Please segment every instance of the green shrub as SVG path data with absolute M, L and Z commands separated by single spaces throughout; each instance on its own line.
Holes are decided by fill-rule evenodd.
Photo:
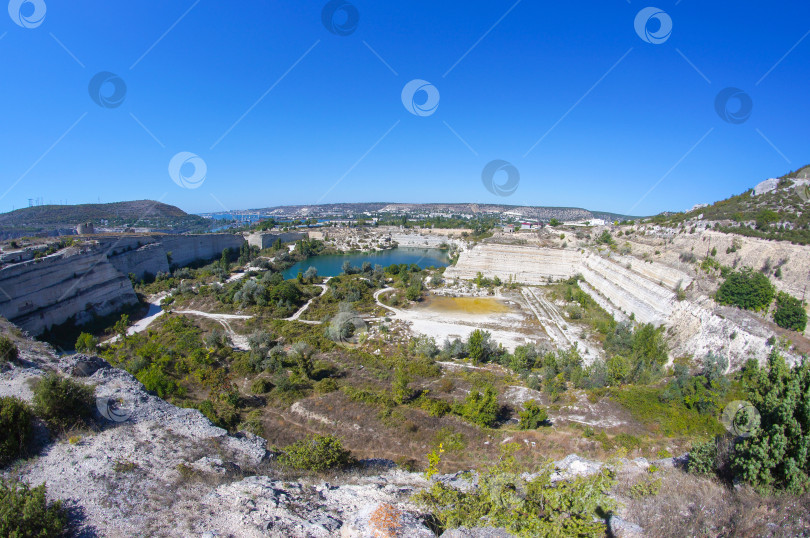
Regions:
M 14 397 L 1 397 L 0 402 L 0 467 L 24 454 L 32 436 L 32 424 L 33 414 L 26 403 Z
M 316 435 L 292 444 L 285 448 L 279 458 L 281 464 L 295 469 L 319 472 L 348 465 L 351 460 L 351 453 L 343 448 L 342 442 L 338 437 L 331 435 Z
M 265 378 L 256 378 L 251 384 L 250 391 L 254 394 L 264 394 L 270 392 L 273 388 L 273 384 L 269 379 Z
M 0 339 L 0 363 L 16 361 L 18 357 L 18 348 L 8 337 L 2 336 Z
M 82 384 L 54 373 L 49 373 L 39 380 L 34 388 L 33 404 L 35 413 L 53 427 L 67 429 L 84 424 L 91 416 L 94 403 L 94 387 Z
M 80 353 L 95 353 L 98 345 L 98 339 L 91 334 L 82 332 L 77 339 L 75 346 L 76 351 Z
M 325 394 L 333 392 L 338 390 L 338 384 L 334 379 L 330 378 L 325 378 L 315 383 L 314 388 L 317 393 L 321 394 Z
M 688 471 L 693 473 L 705 475 L 710 475 L 715 473 L 717 469 L 716 465 L 717 451 L 716 441 L 712 439 L 704 442 L 698 442 L 694 443 L 689 453 L 689 457 L 687 467 Z
M 468 420 L 483 427 L 490 427 L 494 425 L 496 421 L 499 408 L 497 400 L 497 394 L 492 386 L 487 385 L 482 393 L 477 390 L 472 390 L 466 398 L 463 404 L 455 406 L 454 412 Z
M 529 400 L 524 403 L 524 410 L 519 412 L 519 416 L 520 422 L 518 427 L 522 430 L 527 430 L 536 429 L 548 422 L 548 414 L 546 409 L 533 400 Z
M 530 475 L 523 474 L 508 451 L 498 463 L 480 470 L 477 487 L 465 490 L 457 489 L 438 481 L 415 496 L 416 501 L 434 514 L 443 528 L 472 527 L 488 526 L 501 527 L 518 536 L 558 536 L 603 537 L 606 531 L 603 518 L 598 516 L 613 509 L 616 503 L 609 496 L 609 491 L 614 483 L 612 473 L 606 469 L 595 475 L 555 483 L 551 483 L 552 467 L 547 465 Z
M 807 313 L 802 302 L 799 299 L 795 298 L 784 292 L 778 292 L 776 299 L 776 310 L 774 314 L 774 320 L 779 327 L 803 332 L 807 325 Z
M 149 391 L 154 392 L 161 398 L 165 398 L 175 394 L 182 395 L 183 391 L 181 387 L 172 379 L 166 374 L 158 363 L 154 363 L 149 367 L 137 373 L 136 378 L 143 384 L 145 389 Z
M 718 290 L 716 297 L 717 303 L 737 306 L 744 309 L 759 311 L 768 307 L 773 300 L 775 291 L 773 286 L 766 276 L 749 268 L 745 268 L 740 271 L 731 272 Z
M 660 492 L 662 484 L 661 478 L 646 477 L 635 484 L 631 487 L 628 493 L 630 497 L 637 500 L 645 497 L 658 495 Z
M 780 489 L 799 494 L 810 490 L 810 459 L 807 454 L 810 443 L 810 429 L 808 425 L 810 414 L 810 363 L 806 360 L 790 369 L 778 351 L 774 350 L 769 357 L 767 366 L 760 369 L 748 364 L 744 373 L 750 401 L 760 414 L 759 427 L 754 427 L 749 437 L 739 440 L 731 457 L 732 469 L 737 476 L 763 490 Z
M 27 537 L 47 538 L 60 536 L 64 534 L 67 523 L 67 516 L 60 501 L 49 504 L 46 498 L 46 488 L 44 484 L 33 488 L 22 482 L 1 480 L 0 485 L 0 536 L 20 538 Z

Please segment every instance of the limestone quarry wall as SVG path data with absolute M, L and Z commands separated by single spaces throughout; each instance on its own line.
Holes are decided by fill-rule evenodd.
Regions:
M 516 281 L 527 284 L 544 284 L 550 276 L 556 280 L 581 273 L 587 283 L 582 286 L 606 310 L 613 313 L 617 320 L 626 319 L 616 313 L 632 314 L 637 322 L 667 326 L 672 357 L 683 356 L 701 357 L 710 351 L 727 353 L 732 367 L 740 367 L 749 357 L 764 361 L 770 350 L 766 342 L 773 332 L 759 320 L 732 308 L 720 307 L 707 297 L 693 294 L 687 299 L 678 302 L 675 290 L 679 284 L 685 290 L 693 284 L 693 278 L 685 272 L 659 262 L 648 262 L 631 256 L 601 255 L 595 252 L 493 244 L 482 244 L 461 253 L 458 263 L 445 271 L 445 278 L 474 279 L 478 272 L 489 278 L 496 276 L 506 281 L 511 275 Z
M 570 277 L 577 274 L 582 255 L 577 250 L 565 250 L 511 245 L 485 244 L 461 252 L 457 264 L 446 269 L 444 278 L 474 279 L 479 271 L 488 279 L 497 276 L 504 281 L 508 281 L 510 277 L 517 282 L 536 285 L 547 283 L 549 278 L 557 280 Z
M 168 271 L 171 257 L 171 265 L 184 266 L 199 260 L 208 260 L 218 257 L 225 248 L 238 249 L 245 240 L 241 236 L 230 234 L 208 234 L 204 235 L 102 237 L 95 242 L 68 248 L 46 257 L 0 267 L 0 315 L 33 334 L 38 334 L 50 326 L 63 323 L 73 316 L 79 324 L 89 321 L 93 315 L 102 316 L 116 312 L 126 305 L 134 304 L 138 301 L 128 276 L 132 273 L 137 278 Z
M 128 277 L 116 269 L 97 246 L 83 248 L 71 248 L 43 258 L 0 268 L 0 315 L 33 334 L 38 334 L 51 325 L 63 323 L 72 316 L 76 316 L 76 323 L 88 322 L 94 313 L 100 316 L 112 313 L 127 305 L 137 303 L 137 298 Z

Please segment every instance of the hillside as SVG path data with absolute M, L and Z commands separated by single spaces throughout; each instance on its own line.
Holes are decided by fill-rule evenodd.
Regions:
M 451 203 L 335 203 L 337 204 L 277 206 L 253 210 L 274 215 L 288 217 L 311 217 L 343 215 L 348 216 L 364 214 L 412 215 L 427 214 L 467 215 L 497 215 L 507 213 L 512 216 L 538 219 L 547 221 L 553 218 L 560 220 L 584 220 L 598 218 L 609 220 L 623 220 L 634 218 L 618 214 L 570 207 L 524 206 L 497 204 Z
M 657 216 L 654 220 L 661 223 L 682 224 L 690 220 L 715 221 L 714 228 L 720 231 L 748 236 L 769 239 L 790 241 L 797 244 L 810 244 L 810 213 L 807 209 L 810 198 L 808 191 L 810 187 L 810 165 L 778 178 L 768 179 L 743 193 L 704 207 L 698 207 L 688 212 Z
M 103 204 L 47 205 L 24 208 L 0 215 L 0 237 L 7 239 L 24 235 L 49 235 L 65 233 L 81 223 L 91 222 L 96 226 L 149 228 L 153 230 L 176 232 L 205 231 L 210 228 L 210 221 L 195 215 L 189 215 L 177 207 L 150 200 L 138 200 Z

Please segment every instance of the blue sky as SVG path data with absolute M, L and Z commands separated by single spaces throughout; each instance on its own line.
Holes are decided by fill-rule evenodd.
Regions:
M 525 0 L 372 2 L 352 0 L 360 19 L 354 29 L 333 33 L 321 22 L 325 2 L 304 0 L 228 3 L 212 1 L 110 2 L 36 0 L 38 5 L 12 0 L 8 16 L 0 16 L 1 127 L 0 134 L 0 212 L 26 206 L 29 198 L 76 203 L 151 198 L 197 212 L 291 204 L 364 201 L 465 202 L 569 206 L 636 214 L 687 209 L 696 203 L 718 200 L 810 162 L 808 89 L 810 85 L 810 4 L 803 2 L 728 2 L 605 0 L 574 3 Z M 518 188 L 508 197 L 486 190 L 480 174 L 496 158 L 510 163 L 521 173 Z M 403 106 L 402 89 L 415 78 L 429 82 L 439 94 L 438 108 L 421 117 Z M 754 107 L 736 123 L 725 121 L 716 110 L 715 97 L 728 86 L 743 90 Z M 93 95 L 101 104 L 119 82 L 123 99 L 100 107 L 87 87 L 99 71 L 117 75 Z M 641 10 L 652 5 L 656 14 L 638 35 L 633 23 Z M 178 166 L 187 182 L 171 180 L 168 163 L 183 151 Z M 195 176 L 188 153 L 205 163 L 205 177 Z M 332 19 L 340 30 L 350 7 L 342 6 Z M 662 36 L 660 24 L 669 17 L 672 33 Z M 740 102 L 732 99 L 725 109 L 734 117 Z M 418 109 L 426 95 L 420 91 L 414 98 Z

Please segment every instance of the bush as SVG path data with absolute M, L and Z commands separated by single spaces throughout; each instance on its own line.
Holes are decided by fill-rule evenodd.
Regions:
M 615 507 L 615 502 L 608 495 L 614 481 L 610 471 L 606 469 L 595 475 L 555 484 L 551 483 L 552 467 L 545 466 L 529 475 L 521 472 L 512 456 L 507 452 L 498 463 L 480 470 L 477 487 L 465 490 L 457 489 L 437 480 L 430 489 L 419 492 L 415 497 L 416 501 L 434 514 L 443 528 L 480 527 L 484 521 L 490 527 L 501 527 L 518 536 L 560 536 L 603 537 L 606 531 L 603 518 L 597 516 L 608 512 Z
M 31 489 L 26 483 L 2 480 L 0 484 L 0 536 L 15 537 L 31 537 L 46 538 L 63 536 L 67 522 L 67 517 L 60 501 L 48 504 L 46 497 L 46 488 L 44 484 Z
M 489 385 L 485 387 L 483 394 L 476 389 L 470 392 L 462 405 L 458 406 L 456 413 L 468 420 L 483 427 L 490 427 L 494 425 L 497 419 L 498 409 L 497 394 L 493 387 Z
M 519 412 L 519 416 L 520 420 L 519 427 L 522 430 L 536 429 L 545 424 L 548 420 L 548 414 L 546 409 L 538 404 L 533 400 L 529 400 L 524 403 L 524 410 Z
M 0 402 L 0 467 L 23 455 L 32 437 L 32 412 L 26 403 L 14 397 L 1 397 Z
M 717 303 L 737 306 L 744 309 L 759 311 L 768 307 L 774 298 L 774 287 L 766 276 L 749 268 L 745 268 L 740 271 L 732 272 L 721 285 L 716 295 Z
M 331 435 L 316 435 L 297 442 L 285 448 L 278 460 L 284 465 L 300 470 L 319 472 L 348 465 L 351 461 L 351 453 L 343 448 L 342 442 L 338 437 Z
M 258 378 L 253 381 L 251 385 L 250 390 L 253 394 L 264 394 L 270 392 L 273 388 L 273 384 L 269 379 L 265 378 Z
M 338 390 L 338 384 L 334 379 L 330 378 L 326 378 L 316 382 L 314 386 L 315 391 L 320 394 L 325 394 L 333 392 Z
M 16 361 L 18 357 L 18 349 L 14 343 L 7 337 L 3 336 L 4 337 L 0 337 L 0 363 Z
M 75 350 L 80 353 L 95 353 L 98 345 L 98 339 L 91 334 L 82 332 L 77 339 L 75 346 Z
M 38 381 L 34 389 L 33 405 L 35 413 L 54 427 L 66 429 L 81 425 L 91 416 L 94 403 L 95 388 L 52 373 L 46 375 Z
M 807 323 L 807 313 L 801 301 L 784 292 L 778 292 L 776 300 L 776 310 L 774 314 L 774 320 L 779 327 L 795 330 L 801 332 L 805 330 Z
M 749 399 L 760 414 L 759 428 L 755 424 L 750 436 L 739 441 L 731 457 L 732 469 L 737 476 L 763 490 L 780 489 L 799 494 L 810 490 L 810 459 L 807 452 L 810 441 L 810 429 L 808 423 L 810 404 L 810 363 L 804 361 L 790 369 L 778 351 L 774 350 L 769 357 L 767 367 L 759 368 L 747 364 L 744 374 L 749 392 Z
M 688 471 L 693 473 L 705 475 L 710 475 L 716 472 L 717 447 L 714 439 L 703 442 L 698 442 L 694 443 L 689 453 L 689 457 L 687 467 Z

